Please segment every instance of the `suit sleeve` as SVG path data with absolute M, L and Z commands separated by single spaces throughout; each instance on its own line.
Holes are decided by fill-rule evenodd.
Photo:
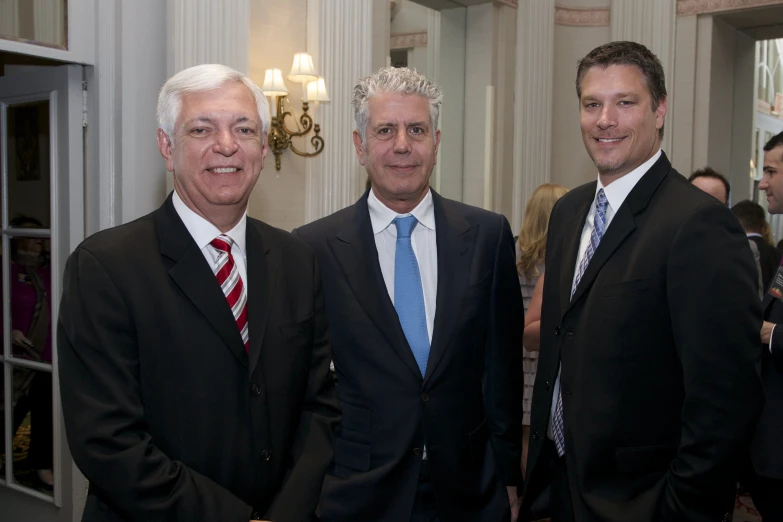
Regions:
M 66 265 L 57 334 L 61 396 L 67 437 L 74 461 L 104 501 L 130 521 L 215 521 L 248 522 L 252 508 L 213 481 L 166 456 L 155 444 L 150 435 L 142 401 L 140 366 L 136 333 L 131 314 L 113 280 L 98 260 L 87 250 L 79 248 L 69 259 Z
M 717 520 L 732 507 L 720 503 L 734 496 L 740 461 L 748 448 L 750 436 L 765 402 L 760 374 L 761 347 L 758 340 L 762 319 L 761 306 L 755 290 L 756 276 L 753 258 L 742 230 L 726 208 L 711 205 L 699 208 L 680 229 L 672 245 L 666 275 L 669 310 L 674 338 L 681 364 L 685 398 L 681 415 L 682 429 L 679 449 L 666 477 L 660 520 L 678 520 L 700 521 Z
M 295 521 L 310 521 L 317 507 L 324 478 L 333 456 L 334 431 L 340 419 L 340 413 L 334 380 L 330 370 L 331 352 L 321 277 L 314 253 L 314 329 L 309 378 L 297 434 L 293 447 L 292 464 L 284 483 L 264 519 L 282 522 Z
M 490 298 L 488 327 L 486 343 L 485 380 L 485 406 L 490 427 L 491 440 L 501 481 L 508 486 L 517 486 L 521 481 L 521 471 L 520 467 L 521 451 L 522 396 L 523 392 L 522 365 L 521 353 L 524 312 L 520 287 L 516 270 L 513 236 L 507 220 L 501 217 Z

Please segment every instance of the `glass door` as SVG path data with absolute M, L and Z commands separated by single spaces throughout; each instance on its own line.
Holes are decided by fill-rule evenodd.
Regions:
M 63 463 L 69 458 L 61 422 L 57 372 L 56 325 L 63 268 L 68 255 L 83 237 L 83 169 L 82 66 L 69 65 L 59 67 L 44 67 L 36 71 L 0 77 L 0 187 L 2 239 L 0 257 L 2 265 L 2 292 L 1 313 L 2 350 L 0 354 L 0 418 L 2 422 L 0 454 L 0 485 L 61 506 Z

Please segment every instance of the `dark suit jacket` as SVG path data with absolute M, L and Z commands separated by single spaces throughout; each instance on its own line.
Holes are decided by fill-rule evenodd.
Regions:
M 80 245 L 68 260 L 58 327 L 60 383 L 67 435 L 74 461 L 91 483 L 83 520 L 246 522 L 254 515 L 281 522 L 309 520 L 316 507 L 324 475 L 332 455 L 333 429 L 340 418 L 333 383 L 329 373 L 330 352 L 320 277 L 313 251 L 286 233 L 249 217 L 247 225 L 248 295 L 250 354 L 246 353 L 236 323 L 211 268 L 177 214 L 170 197 L 160 209 L 132 223 L 95 234 Z
M 757 427 L 751 448 L 751 458 L 756 475 L 783 480 L 783 302 L 766 293 L 762 305 L 764 312 L 764 319 L 777 325 L 773 333 L 771 348 L 771 353 L 768 345 L 764 345 L 762 349 L 762 374 L 766 395 L 766 403 Z
M 322 493 L 321 514 L 323 522 L 397 522 L 410 520 L 422 459 L 422 449 L 426 443 L 433 484 L 442 522 L 506 521 L 509 508 L 505 485 L 516 485 L 519 478 L 522 402 L 521 355 L 523 308 L 515 267 L 513 239 L 508 223 L 502 216 L 442 198 L 433 191 L 437 244 L 438 281 L 433 335 L 427 370 L 423 379 L 389 297 L 381 272 L 365 194 L 355 205 L 299 229 L 297 234 L 315 249 L 322 270 L 342 416 L 335 442 L 334 462 L 327 475 Z
M 761 267 L 763 288 L 766 290 L 769 286 L 774 275 L 777 271 L 783 256 L 783 252 L 768 243 L 761 237 L 754 236 L 748 238 L 757 245 L 760 254 L 759 259 Z
M 763 404 L 758 336 L 762 320 L 757 290 L 757 273 L 746 236 L 729 210 L 675 172 L 664 154 L 640 180 L 615 214 L 571 300 L 570 296 L 581 233 L 595 194 L 595 181 L 567 193 L 554 208 L 549 225 L 541 326 L 541 349 L 533 399 L 526 506 L 541 492 L 547 464 L 542 456 L 557 373 L 561 362 L 567 473 L 577 522 L 720 521 L 732 510 L 738 467 Z

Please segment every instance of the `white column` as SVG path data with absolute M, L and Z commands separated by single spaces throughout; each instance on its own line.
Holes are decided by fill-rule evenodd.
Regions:
M 610 21 L 612 41 L 627 40 L 638 42 L 648 47 L 661 60 L 666 78 L 667 92 L 671 93 L 671 88 L 673 84 L 674 64 L 674 48 L 676 33 L 676 0 L 612 0 Z M 667 154 L 671 155 L 672 140 L 672 133 L 669 128 L 665 133 L 662 147 Z M 673 107 L 672 98 L 669 98 L 667 122 L 672 122 Z
M 223 0 L 219 2 L 212 0 L 169 0 L 169 61 L 168 68 L 169 76 L 194 65 L 209 63 L 218 63 L 229 66 L 244 73 L 248 72 L 250 5 L 249 0 Z
M 521 226 L 527 201 L 537 186 L 550 181 L 550 165 L 552 129 L 554 37 L 555 0 L 521 0 L 518 7 L 517 20 L 516 90 L 513 177 L 512 217 L 511 222 L 512 230 L 517 231 Z
M 59 0 L 33 0 L 34 39 L 39 42 L 61 45 L 67 44 L 64 40 L 63 35 L 65 24 L 65 16 L 63 11 L 64 3 Z
M 19 0 L 0 0 L 0 35 L 7 36 L 18 36 L 19 26 Z
M 320 105 L 318 118 L 326 146 L 321 154 L 307 161 L 305 220 L 306 224 L 355 203 L 366 180 L 366 171 L 357 162 L 351 133 L 355 129 L 352 102 L 352 92 L 357 80 L 372 74 L 373 52 L 373 11 L 376 3 L 365 0 L 308 0 L 308 51 L 312 54 L 321 74 L 325 79 L 331 102 Z M 387 16 L 384 23 L 390 23 Z

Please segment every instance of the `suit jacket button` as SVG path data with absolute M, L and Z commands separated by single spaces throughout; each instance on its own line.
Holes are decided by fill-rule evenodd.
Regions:
M 550 383 L 549 381 L 545 381 L 545 389 L 548 390 L 550 389 Z
M 423 402 L 427 402 L 429 399 L 429 397 L 427 393 L 423 393 L 421 397 L 421 398 Z
M 271 460 L 271 451 L 267 450 L 269 449 L 264 449 L 261 453 L 262 458 L 264 461 L 268 461 Z
M 262 387 L 256 383 L 254 383 L 251 388 L 252 393 L 257 396 L 261 394 L 262 392 Z
M 559 336 L 561 334 L 562 330 L 560 327 L 556 327 L 554 332 L 556 336 Z
M 534 440 L 538 440 L 539 436 L 538 432 L 536 431 L 535 430 L 532 434 L 532 439 Z
M 413 455 L 418 456 L 422 455 L 422 449 L 417 447 L 412 450 Z

